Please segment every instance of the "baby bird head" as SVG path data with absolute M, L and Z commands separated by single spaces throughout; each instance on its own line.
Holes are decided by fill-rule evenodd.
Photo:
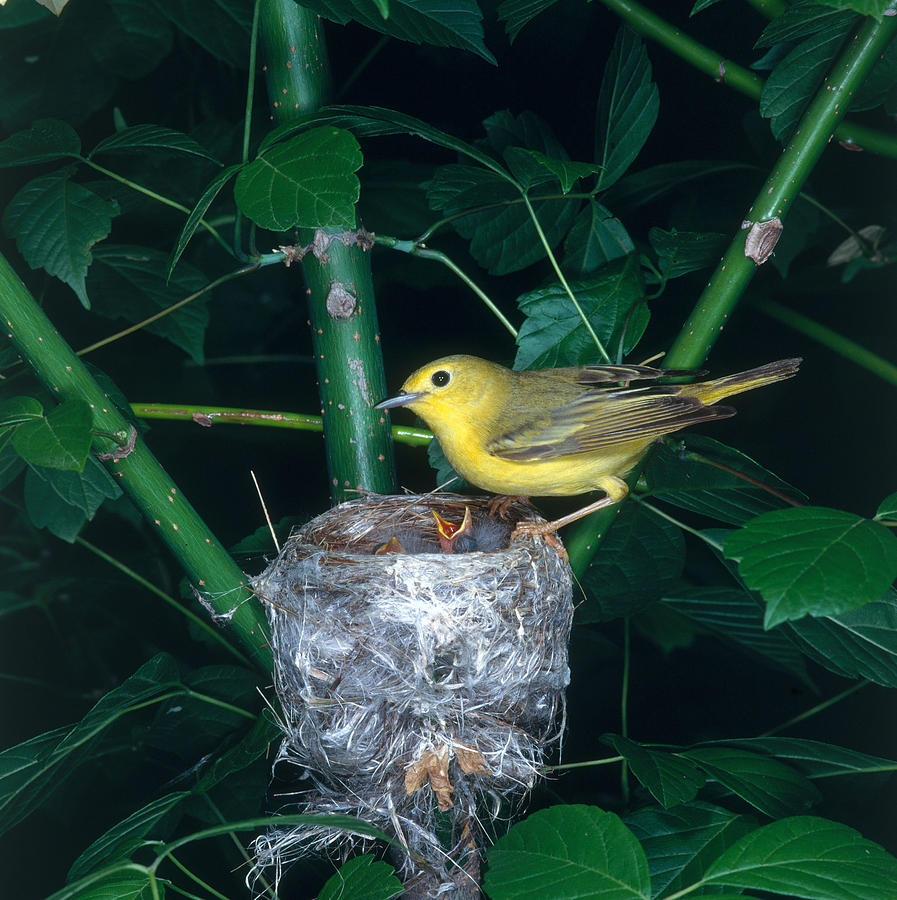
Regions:
M 385 409 L 406 406 L 426 421 L 434 431 L 454 426 L 461 420 L 477 419 L 481 421 L 492 413 L 496 404 L 500 402 L 511 373 L 501 366 L 476 357 L 461 355 L 452 355 L 428 363 L 411 374 L 405 381 L 398 395 L 376 404 L 375 409 Z

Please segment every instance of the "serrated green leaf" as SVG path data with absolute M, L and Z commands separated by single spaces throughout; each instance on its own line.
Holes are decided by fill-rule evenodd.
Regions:
M 32 465 L 74 471 L 83 470 L 92 438 L 92 415 L 90 407 L 86 402 L 77 398 L 69 398 L 51 410 L 47 415 L 18 426 L 13 434 L 13 445 L 20 456 Z
M 897 85 L 897 45 L 892 41 L 884 50 L 870 72 L 863 81 L 855 93 L 850 106 L 850 111 L 855 112 L 874 108 L 885 103 L 888 97 Z
M 799 772 L 787 765 L 769 757 L 736 748 L 715 746 L 698 748 L 684 751 L 683 755 L 704 770 L 706 774 L 766 815 L 776 818 L 807 810 L 822 798 L 815 786 Z
M 651 876 L 652 897 L 657 898 L 670 895 L 699 881 L 708 864 L 739 839 L 756 828 L 757 824 L 752 819 L 706 803 L 694 802 L 666 811 L 653 808 L 644 808 L 624 818 L 624 822 L 635 834 L 646 854 Z M 707 889 L 699 889 L 692 894 L 706 899 Z
M 186 247 L 199 226 L 208 209 L 227 182 L 243 168 L 243 164 L 234 164 L 222 170 L 208 184 L 188 216 L 169 258 L 166 270 L 166 280 L 169 279 Z
M 470 242 L 470 251 L 474 258 L 492 274 L 500 275 L 518 271 L 545 258 L 545 249 L 518 190 L 505 175 L 471 166 L 453 164 L 440 167 L 427 186 L 427 199 L 432 208 L 449 215 L 470 212 L 452 220 L 453 227 Z M 536 179 L 529 189 L 530 201 L 549 245 L 553 249 L 568 231 L 577 213 L 578 202 L 564 199 L 540 199 L 540 194 L 557 195 L 560 186 L 552 175 Z
M 560 182 L 562 191 L 565 195 L 571 190 L 578 180 L 600 172 L 601 168 L 597 163 L 574 162 L 564 159 L 551 158 L 536 150 L 521 148 L 523 152 L 529 155 L 542 167 L 558 178 Z
M 384 18 L 375 5 L 366 0 L 307 0 L 306 5 L 323 17 L 342 24 L 352 20 L 381 33 L 412 43 L 456 48 L 470 51 L 493 64 L 497 61 L 483 42 L 482 11 L 474 0 L 390 0 L 388 19 Z
M 685 544 L 681 529 L 638 503 L 624 505 L 605 538 L 580 580 L 587 600 L 577 608 L 576 618 L 579 623 L 608 621 L 634 614 L 661 597 L 682 574 L 685 561 Z
M 811 900 L 894 900 L 897 896 L 897 860 L 878 845 L 865 839 L 856 831 L 842 824 L 815 817 L 799 816 L 772 823 L 745 836 L 711 864 L 704 876 L 704 883 L 754 890 L 769 890 L 776 894 L 794 895 Z
M 887 496 L 879 505 L 874 519 L 897 519 L 897 491 Z
M 148 803 L 108 830 L 88 846 L 77 858 L 68 871 L 67 878 L 69 882 L 75 881 L 87 875 L 100 867 L 130 856 L 133 851 L 144 843 L 144 839 L 163 817 L 167 815 L 191 794 L 188 790 L 167 794 Z
M 143 0 L 105 0 L 103 15 L 91 18 L 92 30 L 86 47 L 91 55 L 103 69 L 132 81 L 143 77 L 153 71 L 172 49 L 173 37 L 171 26 L 160 8 L 163 4 L 148 3 Z
M 64 158 L 79 157 L 81 149 L 81 143 L 77 132 L 66 122 L 55 119 L 38 119 L 27 131 L 21 131 L 0 142 L 0 167 L 20 166 L 46 162 Z
M 569 232 L 564 244 L 565 255 L 562 267 L 565 272 L 581 277 L 590 274 L 606 263 L 628 255 L 635 250 L 635 246 L 624 225 L 606 208 L 593 199 L 588 201 L 587 207 L 581 211 Z
M 47 483 L 61 500 L 81 511 L 88 520 L 92 520 L 99 506 L 107 499 L 115 499 L 122 495 L 122 491 L 109 473 L 96 458 L 89 456 L 82 471 L 66 471 L 48 468 L 38 468 L 33 470 L 35 474 Z
M 401 894 L 403 890 L 402 882 L 398 879 L 392 866 L 382 861 L 376 861 L 374 855 L 366 854 L 354 858 L 343 864 L 337 872 L 328 879 L 316 900 L 388 900 Z
M 810 683 L 803 657 L 781 629 L 767 630 L 763 627 L 763 615 L 761 606 L 750 593 L 738 587 L 722 587 L 695 587 L 674 591 L 662 598 L 662 603 L 713 633 L 722 640 L 733 644 L 764 662 L 795 675 L 805 683 Z
M 206 287 L 208 281 L 197 269 L 183 263 L 169 281 L 165 279 L 166 255 L 151 248 L 117 245 L 104 245 L 97 249 L 88 282 L 94 301 L 95 312 L 108 318 L 124 318 L 130 323 L 141 322 Z M 185 351 L 198 363 L 203 362 L 203 342 L 209 319 L 207 304 L 210 294 L 205 295 L 148 324 L 145 329 L 168 340 Z
M 742 525 L 757 515 L 787 505 L 781 494 L 799 502 L 806 499 L 805 495 L 741 452 L 713 439 L 698 435 L 690 434 L 682 438 L 669 439 L 659 444 L 649 458 L 645 471 L 650 488 L 649 495 L 683 508 L 734 525 Z
M 244 70 L 249 63 L 249 45 L 252 7 L 241 0 L 167 0 L 157 6 L 177 27 L 210 53 L 213 58 Z
M 818 506 L 766 512 L 726 538 L 725 555 L 738 562 L 738 571 L 748 587 L 759 592 L 767 603 L 765 626 L 770 628 L 781 622 L 809 615 L 818 616 L 842 613 L 879 599 L 897 576 L 897 538 L 885 527 L 847 512 Z
M 807 618 L 782 625 L 804 654 L 831 671 L 850 678 L 865 678 L 875 683 L 897 688 L 897 603 L 893 591 L 889 591 L 883 598 L 841 615 L 816 618 Z
M 9 431 L 4 434 L 0 434 L 0 491 L 12 483 L 25 468 L 26 464 L 12 446 Z
M 163 882 L 157 878 L 151 878 L 150 870 L 123 861 L 112 865 L 69 884 L 49 896 L 45 900 L 153 900 L 157 897 L 161 900 L 166 896 Z
M 838 12 L 823 2 L 814 2 L 814 0 L 800 0 L 788 7 L 767 25 L 754 45 L 757 48 L 771 47 L 777 44 L 794 43 L 832 26 L 837 20 Z
M 571 804 L 540 810 L 513 826 L 508 833 L 497 841 L 488 854 L 489 866 L 483 884 L 484 892 L 493 900 L 540 900 L 550 896 L 554 900 L 600 896 L 604 900 L 650 900 L 650 882 L 647 861 L 639 843 L 616 815 L 592 806 Z
M 694 799 L 706 780 L 704 772 L 688 759 L 675 753 L 648 748 L 620 735 L 604 734 L 601 740 L 613 747 L 623 756 L 636 779 L 651 793 L 665 810 Z
M 0 401 L 0 429 L 6 428 L 42 419 L 43 415 L 43 407 L 37 399 L 29 396 L 19 396 Z
M 540 368 L 595 363 L 598 357 L 594 342 L 586 329 L 580 316 L 560 285 L 554 284 L 549 287 L 532 291 L 519 297 L 517 303 L 526 318 L 517 335 L 518 350 L 514 365 L 516 369 Z M 591 279 L 572 283 L 570 287 L 598 337 L 607 349 L 622 346 L 624 354 L 637 344 L 647 326 L 649 314 L 646 306 L 637 263 L 633 255 L 608 264 L 597 271 Z
M 658 257 L 660 271 L 667 278 L 675 278 L 688 273 L 715 265 L 725 253 L 731 239 L 728 235 L 714 233 L 680 232 L 674 228 L 669 231 L 654 227 L 649 230 L 649 241 Z
M 804 40 L 789 53 L 771 72 L 763 87 L 759 107 L 762 117 L 769 118 L 772 132 L 777 139 L 784 140 L 789 136 L 824 78 L 850 31 L 854 17 L 849 13 L 843 13 L 824 28 Z
M 281 730 L 271 721 L 267 712 L 263 712 L 257 718 L 251 729 L 232 747 L 212 760 L 209 766 L 197 783 L 196 792 L 207 792 L 235 773 L 247 768 L 261 756 L 267 753 L 272 742 L 282 735 Z
M 502 0 L 497 9 L 498 20 L 505 23 L 505 29 L 512 44 L 525 25 L 542 12 L 554 5 L 559 0 Z
M 635 33 L 624 27 L 619 30 L 606 65 L 599 95 L 596 117 L 595 159 L 602 167 L 598 185 L 605 190 L 620 178 L 637 156 L 653 128 L 659 109 L 659 94 L 656 86 L 651 80 L 651 65 L 642 41 Z
M 43 268 L 50 274 L 69 284 L 85 307 L 90 306 L 84 282 L 92 259 L 91 247 L 110 233 L 112 218 L 120 212 L 117 203 L 107 201 L 86 188 L 69 180 L 69 171 L 58 171 L 28 182 L 15 196 L 7 207 L 3 217 L 3 224 L 7 234 L 15 238 L 17 246 L 31 269 Z
M 90 158 L 103 153 L 126 153 L 146 151 L 154 152 L 167 151 L 200 157 L 217 164 L 216 158 L 196 141 L 182 132 L 157 125 L 146 124 L 127 127 L 100 141 L 89 154 Z
M 356 139 L 347 131 L 331 128 L 318 128 L 298 135 L 265 151 L 238 174 L 234 192 L 237 205 L 246 216 L 261 227 L 280 232 L 296 227 L 353 227 L 355 222 L 355 207 L 361 186 L 355 173 L 362 165 L 362 155 Z

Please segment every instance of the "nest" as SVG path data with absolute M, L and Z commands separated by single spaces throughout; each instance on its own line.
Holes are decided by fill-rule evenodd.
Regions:
M 569 681 L 567 646 L 573 613 L 571 571 L 557 544 L 527 535 L 510 537 L 518 521 L 544 521 L 529 507 L 515 502 L 507 508 L 504 521 L 488 515 L 488 499 L 444 494 L 420 496 L 373 496 L 344 503 L 309 522 L 289 539 L 277 559 L 253 582 L 268 611 L 275 659 L 275 684 L 282 707 L 284 737 L 275 764 L 284 760 L 299 766 L 311 785 L 301 796 L 300 812 L 351 814 L 394 836 L 403 850 L 397 859 L 406 884 L 426 880 L 429 893 L 451 893 L 459 885 L 459 872 L 474 880 L 483 821 L 522 796 L 538 779 L 546 751 L 561 737 L 564 689 Z M 364 837 L 331 828 L 303 826 L 271 830 L 256 841 L 257 871 L 273 865 L 278 877 L 282 866 L 311 851 L 346 850 Z M 433 510 L 450 522 L 461 523 L 468 508 L 473 520 L 453 549 L 469 552 L 441 552 Z

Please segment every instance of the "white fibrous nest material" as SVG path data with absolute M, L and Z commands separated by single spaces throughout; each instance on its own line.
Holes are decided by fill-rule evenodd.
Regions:
M 284 738 L 277 758 L 299 766 L 311 784 L 291 811 L 355 815 L 393 836 L 404 849 L 400 863 L 406 885 L 420 874 L 449 894 L 458 882 L 459 861 L 476 855 L 484 818 L 534 786 L 548 748 L 560 739 L 565 688 L 569 681 L 567 647 L 573 611 L 571 571 L 559 543 L 528 535 L 510 536 L 518 520 L 542 521 L 530 507 L 514 502 L 505 512 L 507 521 L 488 515 L 487 499 L 444 495 L 370 497 L 345 503 L 314 519 L 291 537 L 276 560 L 254 582 L 253 588 L 265 604 L 271 626 L 277 692 L 282 706 Z M 256 841 L 257 871 L 273 865 L 276 871 L 308 852 L 333 849 L 343 852 L 360 837 L 337 829 L 303 826 L 271 830 Z M 433 511 L 457 525 L 469 507 L 474 520 L 457 547 L 469 552 L 441 553 Z M 446 842 L 446 814 L 452 837 Z

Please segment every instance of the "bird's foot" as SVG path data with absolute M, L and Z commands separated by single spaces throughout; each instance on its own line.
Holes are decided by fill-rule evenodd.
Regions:
M 568 554 L 556 532 L 558 526 L 553 522 L 539 522 L 525 521 L 517 524 L 512 534 L 512 540 L 521 535 L 538 536 L 555 549 L 563 562 L 569 562 Z
M 528 497 L 519 495 L 499 495 L 493 497 L 489 500 L 487 510 L 490 518 L 498 517 L 501 521 L 506 521 L 509 517 L 510 508 L 516 503 L 522 503 L 526 504 L 530 501 Z

